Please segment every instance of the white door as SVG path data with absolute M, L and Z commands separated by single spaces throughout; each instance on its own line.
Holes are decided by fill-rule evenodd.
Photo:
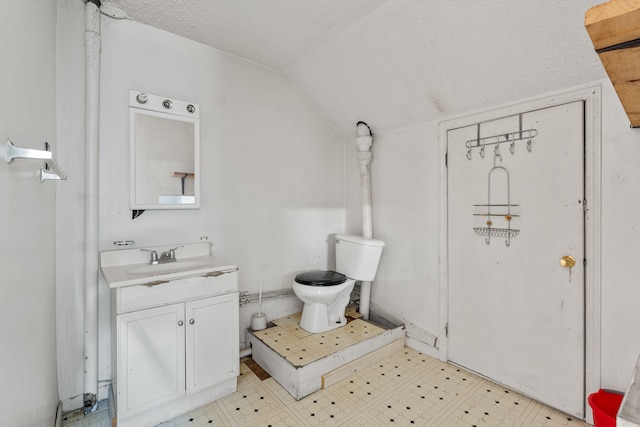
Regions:
M 478 126 L 471 126 L 449 131 L 447 136 L 448 154 L 448 237 L 449 283 L 448 356 L 451 361 L 567 413 L 580 417 L 584 417 L 584 208 L 584 107 L 581 101 L 504 118 L 480 124 L 480 138 L 485 144 L 483 159 L 480 146 L 468 150 L 467 141 L 478 138 Z M 510 142 L 488 145 L 492 141 L 505 141 L 509 133 L 530 129 L 537 131 L 528 149 L 527 139 L 515 142 L 512 155 Z M 568 255 L 577 260 L 573 268 L 561 267 L 560 260 Z M 497 135 L 499 139 L 481 139 Z
M 185 394 L 184 347 L 185 334 L 184 317 L 184 305 L 180 303 L 161 307 L 137 311 L 117 316 L 117 335 L 118 339 L 117 373 L 118 413 L 134 412 L 170 401 Z
M 239 354 L 238 315 L 239 309 L 238 292 L 209 298 L 187 303 L 185 311 L 187 323 L 186 338 L 186 366 L 187 392 L 191 393 L 239 375 Z

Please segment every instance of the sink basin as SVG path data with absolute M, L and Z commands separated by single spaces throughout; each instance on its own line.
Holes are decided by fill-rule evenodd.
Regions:
M 199 260 L 187 260 L 183 261 L 177 260 L 179 261 L 154 265 L 148 264 L 150 265 L 137 266 L 126 271 L 126 274 L 136 276 L 153 276 L 177 273 L 204 268 L 210 265 L 210 262 Z

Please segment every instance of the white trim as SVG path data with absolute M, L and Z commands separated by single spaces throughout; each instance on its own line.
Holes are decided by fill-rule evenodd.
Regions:
M 585 256 L 588 261 L 585 267 L 585 403 L 585 411 L 588 423 L 593 423 L 592 411 L 588 410 L 586 402 L 589 394 L 601 388 L 601 293 L 602 263 L 602 245 L 601 241 L 602 219 L 601 203 L 602 185 L 601 171 L 602 157 L 601 148 L 602 144 L 601 85 L 591 87 L 591 94 L 585 101 L 585 194 L 586 198 L 585 229 Z
M 438 225 L 439 252 L 438 271 L 439 280 L 438 291 L 438 302 L 439 322 L 437 343 L 439 359 L 446 362 L 448 359 L 448 339 L 447 337 L 449 288 L 448 261 L 448 177 L 447 166 L 448 146 L 447 142 L 448 122 L 441 122 L 438 129 L 439 135 L 439 173 L 438 202 L 439 206 Z
M 396 316 L 381 308 L 378 304 L 372 303 L 371 308 L 372 313 L 395 325 L 404 325 L 406 333 L 407 340 L 413 340 L 429 348 L 429 350 L 422 351 L 416 347 L 411 347 L 435 358 L 438 358 L 437 337 L 413 323 L 412 323 L 401 317 Z M 377 318 L 372 320 L 377 321 Z
M 601 257 L 601 83 L 598 82 L 502 106 L 494 109 L 481 111 L 456 117 L 439 123 L 439 254 L 439 311 L 438 356 L 441 361 L 448 361 L 448 339 L 446 335 L 446 327 L 448 320 L 448 229 L 447 190 L 448 186 L 447 169 L 445 165 L 447 150 L 447 132 L 450 130 L 523 112 L 541 109 L 576 101 L 583 101 L 585 105 L 585 196 L 586 200 L 585 221 L 585 257 L 588 261 L 585 267 L 585 389 L 584 395 L 585 411 L 588 422 L 593 422 L 591 412 L 587 406 L 587 398 L 590 393 L 600 388 L 601 380 Z

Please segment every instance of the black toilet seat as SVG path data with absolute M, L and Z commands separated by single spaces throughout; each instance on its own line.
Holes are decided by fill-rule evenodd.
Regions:
M 348 279 L 344 274 L 329 270 L 327 271 L 312 271 L 299 274 L 294 278 L 296 282 L 303 285 L 314 286 L 335 286 L 343 283 Z

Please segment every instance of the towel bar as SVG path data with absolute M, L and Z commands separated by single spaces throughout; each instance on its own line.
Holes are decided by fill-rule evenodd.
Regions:
M 0 156 L 4 156 L 6 163 L 12 163 L 14 159 L 36 159 L 45 160 L 45 167 L 40 170 L 40 181 L 43 182 L 46 180 L 66 180 L 67 176 L 61 169 L 55 160 L 52 153 L 49 149 L 49 144 L 45 142 L 45 150 L 41 150 L 18 147 L 16 147 L 8 138 L 4 144 L 5 145 L 0 146 Z

